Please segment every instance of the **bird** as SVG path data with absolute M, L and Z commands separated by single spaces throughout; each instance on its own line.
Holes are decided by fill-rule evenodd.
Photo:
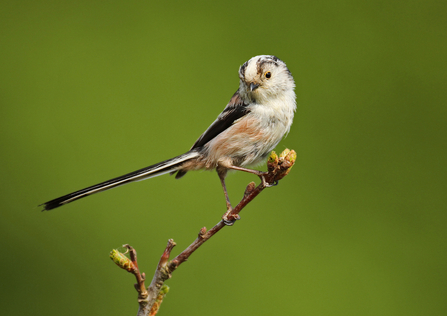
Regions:
M 112 179 L 62 196 L 39 205 L 43 207 L 42 211 L 49 211 L 79 199 L 129 183 L 144 180 L 166 174 L 175 174 L 175 179 L 180 179 L 188 172 L 194 170 L 216 170 L 224 192 L 228 215 L 232 207 L 230 202 L 225 183 L 225 179 L 229 170 L 236 170 L 256 174 L 265 184 L 264 173 L 260 171 L 246 168 L 265 162 L 269 154 L 290 130 L 296 108 L 295 82 L 291 73 L 285 63 L 275 55 L 260 55 L 252 58 L 241 65 L 238 72 L 239 78 L 239 87 L 223 110 L 216 119 L 195 142 L 187 152 L 178 156 Z

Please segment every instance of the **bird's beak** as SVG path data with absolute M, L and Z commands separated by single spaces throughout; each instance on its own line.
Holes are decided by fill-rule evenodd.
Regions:
M 259 86 L 259 84 L 256 84 L 252 82 L 251 84 L 250 82 L 250 91 L 252 91 L 256 90 Z

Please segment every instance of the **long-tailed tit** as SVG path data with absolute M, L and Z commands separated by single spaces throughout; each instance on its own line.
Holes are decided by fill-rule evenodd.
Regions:
M 255 165 L 265 161 L 268 155 L 290 129 L 296 107 L 294 90 L 295 84 L 292 76 L 285 63 L 275 56 L 261 55 L 252 58 L 243 64 L 239 70 L 240 86 L 223 111 L 205 132 L 201 135 L 188 152 L 173 158 L 130 173 L 57 198 L 42 204 L 45 210 L 50 210 L 87 196 L 132 182 L 146 179 L 169 173 L 174 174 L 176 179 L 183 177 L 188 171 L 203 169 L 209 170 L 216 169 L 224 191 L 228 210 L 231 206 L 225 185 L 225 177 L 229 169 L 244 171 L 258 175 L 264 181 L 262 172 L 245 168 L 246 166 Z

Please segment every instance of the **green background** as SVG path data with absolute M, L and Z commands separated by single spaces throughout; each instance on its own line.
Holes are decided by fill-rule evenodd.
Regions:
M 446 187 L 447 8 L 446 1 L 208 1 L 204 2 L 96 1 L 2 1 L 0 10 L 1 200 L 1 314 L 6 315 L 135 315 L 137 307 L 133 276 L 117 268 L 108 257 L 109 251 L 127 242 L 138 250 L 140 267 L 150 279 L 169 237 L 177 242 L 175 255 L 193 241 L 202 226 L 212 227 L 224 212 L 226 204 L 215 172 L 195 172 L 178 181 L 165 176 L 98 194 L 50 212 L 41 213 L 37 205 L 47 200 L 183 153 L 220 113 L 238 86 L 237 68 L 252 56 L 273 53 L 285 61 L 295 77 L 298 107 L 290 134 L 276 147 L 278 152 L 287 147 L 297 150 L 297 165 L 279 186 L 266 190 L 241 213 L 242 220 L 218 233 L 173 274 L 167 284 L 172 287 L 158 315 L 447 315 Z M 228 178 L 229 193 L 234 203 L 240 199 L 246 184 L 256 178 L 237 172 Z

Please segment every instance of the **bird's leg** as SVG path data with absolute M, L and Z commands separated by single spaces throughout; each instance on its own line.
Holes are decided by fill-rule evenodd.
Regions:
M 222 220 L 223 219 L 225 224 L 231 227 L 238 218 L 239 220 L 239 216 L 235 216 L 234 218 L 230 219 L 229 220 L 228 216 L 233 209 L 230 201 L 229 198 L 225 182 L 225 178 L 227 173 L 227 169 L 222 169 L 218 168 L 217 170 L 225 196 L 227 209 L 226 213 L 222 216 Z
M 265 179 L 265 175 L 269 174 L 267 173 L 269 172 L 264 172 L 256 170 L 239 167 L 231 165 L 232 166 L 228 166 L 228 168 L 235 170 L 241 171 L 254 174 L 258 176 L 261 180 L 264 187 L 269 187 L 277 185 L 277 182 L 274 183 L 276 184 L 269 184 Z
M 221 183 L 224 193 L 226 201 L 227 211 L 226 215 L 227 214 L 231 211 L 232 211 L 232 207 L 231 203 L 229 199 L 228 193 L 226 187 L 225 181 L 223 177 L 220 178 Z

